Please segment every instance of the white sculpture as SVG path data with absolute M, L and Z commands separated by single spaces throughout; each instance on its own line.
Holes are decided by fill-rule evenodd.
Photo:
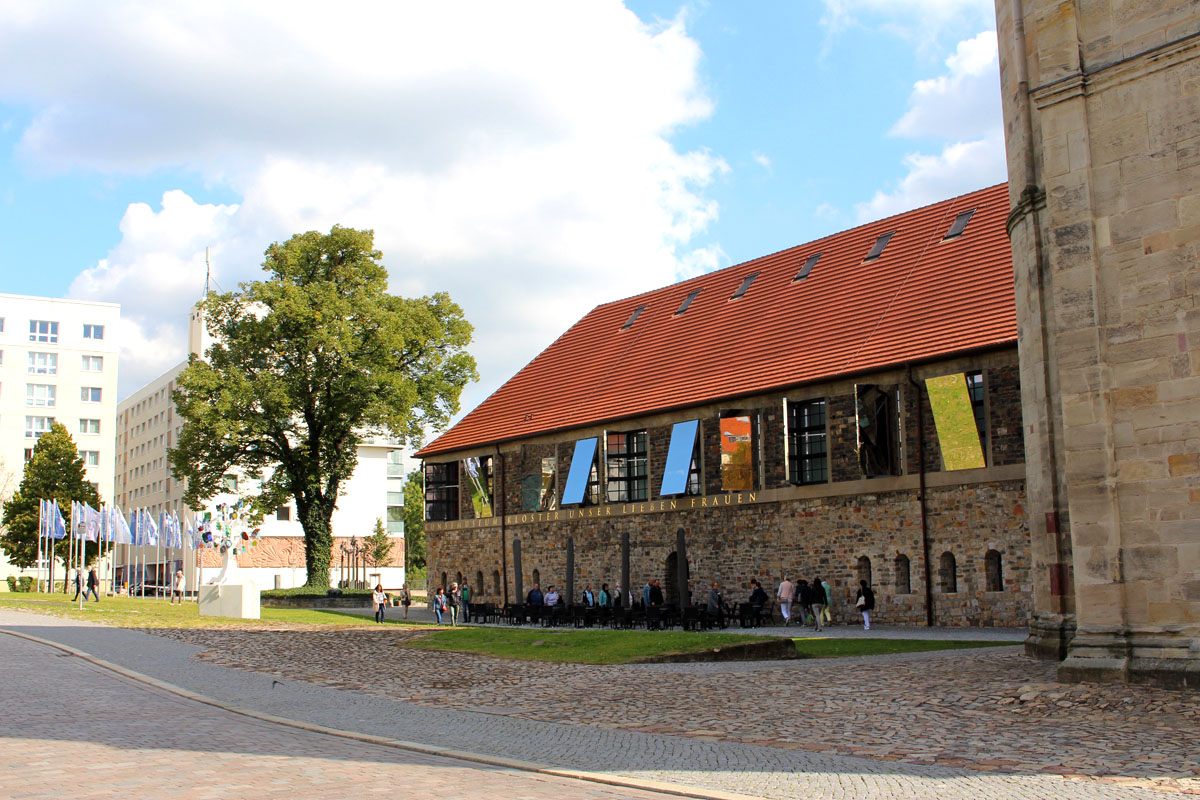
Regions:
M 243 582 L 239 574 L 239 567 L 236 548 L 224 544 L 219 548 L 222 555 L 222 565 L 220 571 L 215 578 L 209 581 L 209 585 L 222 585 L 239 583 Z
M 199 590 L 199 614 L 256 619 L 260 618 L 260 597 L 258 588 L 251 579 L 240 574 L 237 556 L 239 548 L 243 550 L 258 543 L 258 531 L 246 532 L 244 528 L 249 515 L 240 501 L 232 506 L 223 504 L 218 507 L 219 519 L 202 523 L 202 538 L 210 546 L 219 548 L 222 558 L 220 573 Z

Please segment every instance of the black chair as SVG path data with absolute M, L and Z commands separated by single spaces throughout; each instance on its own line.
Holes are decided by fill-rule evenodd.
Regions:
M 680 621 L 683 631 L 698 631 L 702 629 L 702 622 L 700 610 L 692 606 L 683 609 Z

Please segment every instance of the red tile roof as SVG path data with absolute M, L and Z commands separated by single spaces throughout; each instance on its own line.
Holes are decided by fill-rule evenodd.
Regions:
M 1003 183 L 649 292 L 597 306 L 462 420 L 416 454 L 426 456 L 610 420 L 752 394 L 975 349 L 1015 343 L 1017 336 L 1011 254 L 1005 227 L 1009 206 L 1007 187 Z M 944 239 L 958 212 L 977 209 L 961 237 Z M 863 262 L 880 235 L 896 231 L 879 258 Z M 806 279 L 793 282 L 804 262 L 815 253 L 823 254 Z M 759 273 L 744 297 L 730 299 L 747 276 Z M 702 290 L 683 315 L 674 315 L 689 292 Z M 646 306 L 629 329 L 622 329 L 637 307 Z

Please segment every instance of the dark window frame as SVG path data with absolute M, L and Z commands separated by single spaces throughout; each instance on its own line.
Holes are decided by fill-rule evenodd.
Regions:
M 880 235 L 863 261 L 872 261 L 880 258 L 886 247 L 897 232 L 894 230 Z
M 788 402 L 788 473 L 790 482 L 799 485 L 814 485 L 828 483 L 830 473 L 827 423 L 828 417 L 827 399 L 823 397 Z M 802 411 L 814 411 L 819 407 L 819 421 L 815 420 L 816 413 L 801 415 Z M 819 441 L 820 452 L 815 451 Z
M 823 254 L 823 252 L 819 252 L 809 256 L 793 280 L 793 283 L 801 281 L 807 278 L 814 268 Z
M 430 521 L 453 521 L 459 519 L 459 467 L 458 460 L 444 462 L 428 462 L 423 465 L 425 520 Z
M 608 431 L 605 435 L 605 497 L 607 502 L 639 502 L 649 500 L 648 448 L 648 435 L 646 429 L 630 431 Z
M 989 464 L 988 453 L 988 442 L 986 396 L 986 381 L 983 371 L 978 370 L 964 373 L 968 395 L 971 404 L 985 465 Z
M 701 289 L 697 289 L 692 291 L 688 294 L 674 314 L 674 316 L 680 316 L 686 311 L 703 290 Z
M 645 304 L 636 307 L 626 322 L 621 326 L 621 330 L 627 330 L 631 328 L 636 320 L 647 307 Z
M 973 215 L 977 209 L 973 208 L 966 211 L 961 212 L 956 215 L 955 219 L 943 240 L 947 240 L 960 237 L 963 234 Z
M 742 297 L 746 294 L 757 277 L 759 276 L 760 272 L 755 272 L 746 276 L 738 288 L 733 294 L 730 299 L 738 299 Z

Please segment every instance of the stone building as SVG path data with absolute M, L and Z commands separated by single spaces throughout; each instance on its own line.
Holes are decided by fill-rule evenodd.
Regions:
M 576 599 L 586 586 L 640 586 L 650 578 L 661 579 L 669 601 L 676 600 L 681 563 L 697 597 L 716 579 L 731 599 L 745 599 L 750 578 L 760 578 L 770 593 L 782 575 L 831 581 L 840 620 L 854 619 L 853 592 L 861 578 L 875 586 L 882 620 L 907 624 L 1024 625 L 1029 617 L 1032 585 L 1012 268 L 1005 221 L 1009 211 L 1007 187 L 995 186 L 650 292 L 597 306 L 465 418 L 417 454 L 424 462 L 430 586 L 468 579 L 480 600 L 515 601 L 534 583 L 556 584 Z
M 1028 651 L 1045 658 L 1065 658 L 1059 674 L 1068 679 L 1128 680 L 1194 687 L 1200 680 L 1200 304 L 1200 268 L 1200 5 L 1182 0 L 1128 1 L 996 0 L 1012 214 L 1008 221 L 1014 260 L 1033 560 L 1033 614 Z

